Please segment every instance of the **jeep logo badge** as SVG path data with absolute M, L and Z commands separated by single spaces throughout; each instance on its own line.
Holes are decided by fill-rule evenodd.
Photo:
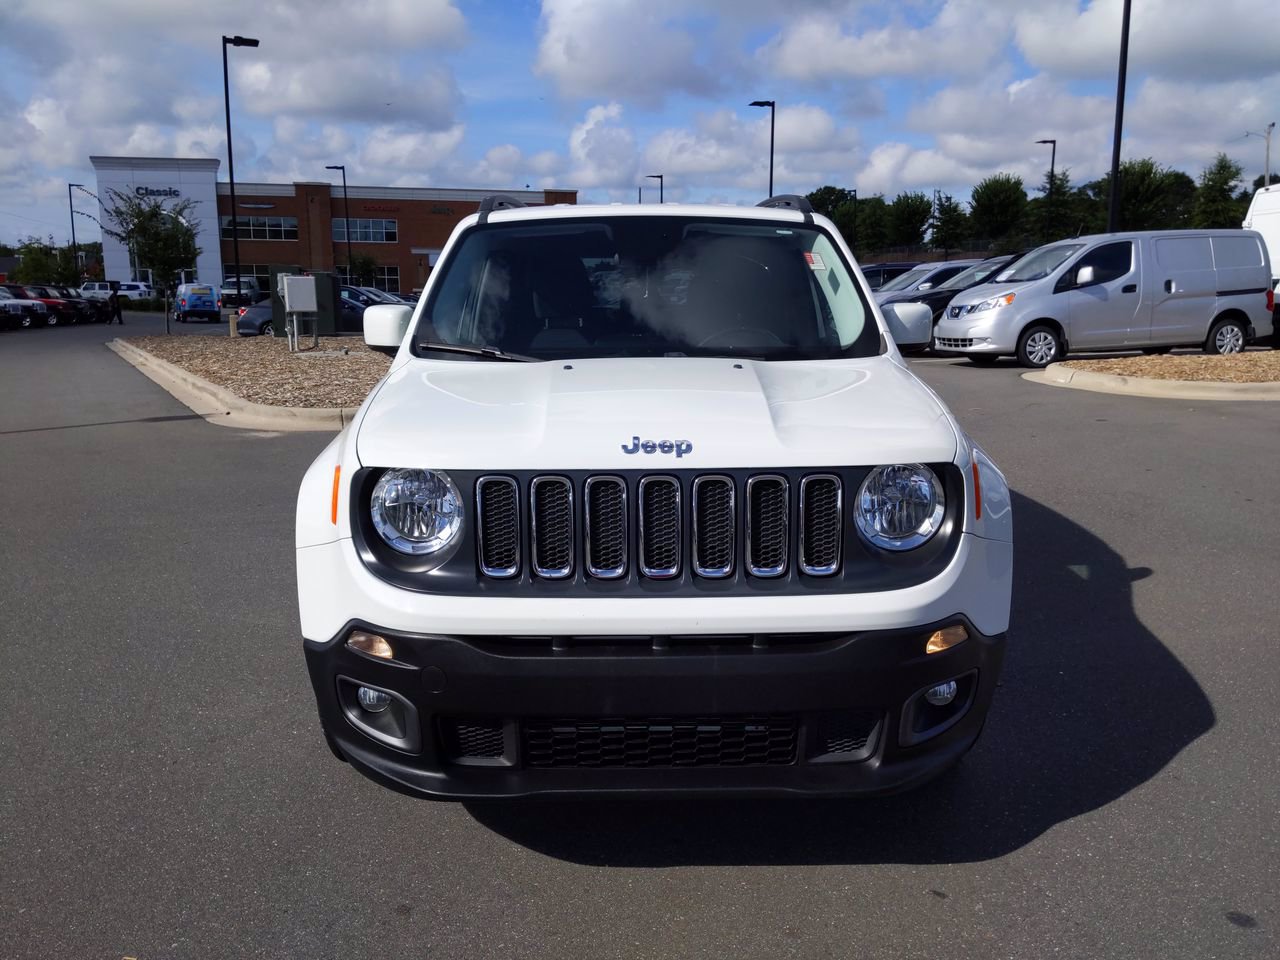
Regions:
M 665 454 L 674 454 L 677 459 L 691 453 L 693 448 L 692 443 L 686 440 L 662 440 L 658 441 L 648 440 L 643 441 L 637 436 L 633 436 L 630 446 L 626 444 L 621 445 L 621 450 L 625 453 L 630 455 L 642 452 L 646 454 L 660 453 Z

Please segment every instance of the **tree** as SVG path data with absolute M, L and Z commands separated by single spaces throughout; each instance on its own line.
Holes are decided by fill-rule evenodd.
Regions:
M 930 226 L 930 245 L 936 250 L 948 251 L 962 248 L 966 242 L 969 227 L 967 215 L 960 204 L 950 195 L 941 193 L 936 196 Z
M 1250 196 L 1258 190 L 1262 188 L 1264 184 L 1264 174 L 1259 174 L 1252 182 Z M 1270 173 L 1270 184 L 1280 184 L 1280 173 Z
M 815 213 L 825 216 L 834 220 L 838 209 L 843 205 L 852 201 L 854 196 L 853 191 L 829 185 L 825 185 L 806 195 Z
M 971 210 L 970 221 L 975 240 L 1002 248 L 1002 242 L 1017 230 L 1022 222 L 1028 202 L 1021 178 L 1008 173 L 998 173 L 984 179 L 973 188 L 970 205 Z
M 1078 204 L 1078 199 L 1072 191 L 1069 168 L 1051 174 L 1046 170 L 1043 186 L 1035 188 L 1042 196 L 1028 200 L 1026 218 L 1035 241 L 1039 243 L 1046 243 L 1079 233 L 1079 225 L 1073 211 Z
M 853 221 L 853 202 L 837 211 L 837 223 L 857 257 L 869 256 L 885 250 L 889 245 L 889 206 L 881 194 L 856 200 L 856 230 Z M 845 232 L 847 222 L 850 232 Z
M 1242 165 L 1228 158 L 1224 153 L 1218 153 L 1209 167 L 1202 172 L 1195 194 L 1192 222 L 1196 228 L 1220 228 L 1239 227 L 1245 213 L 1236 194 L 1236 188 L 1242 178 Z
M 56 247 L 51 236 L 44 240 L 30 235 L 16 248 L 15 253 L 21 260 L 12 272 L 13 281 L 20 283 L 45 283 L 77 285 L 79 281 L 78 273 L 70 247 Z
M 182 270 L 194 267 L 201 250 L 196 244 L 198 229 L 194 224 L 195 201 L 183 200 L 167 206 L 158 198 L 140 198 L 109 188 L 110 207 L 106 206 L 106 217 L 111 226 L 103 225 L 104 232 L 123 243 L 132 253 L 136 268 L 151 269 L 154 285 L 165 290 L 175 284 Z
M 905 192 L 899 194 L 889 206 L 889 245 L 911 247 L 923 244 L 927 227 L 933 214 L 933 204 L 926 194 L 919 192 Z
M 350 282 L 356 285 L 369 286 L 373 284 L 378 265 L 375 258 L 365 253 L 356 253 L 351 256 L 350 272 Z
M 1194 181 L 1185 173 L 1162 166 L 1151 158 L 1123 161 L 1120 166 L 1120 192 L 1117 228 L 1121 230 L 1175 229 L 1190 226 L 1192 209 L 1196 190 Z M 1109 173 L 1082 188 L 1088 223 L 1086 233 L 1101 233 L 1108 229 L 1111 186 L 1111 178 Z

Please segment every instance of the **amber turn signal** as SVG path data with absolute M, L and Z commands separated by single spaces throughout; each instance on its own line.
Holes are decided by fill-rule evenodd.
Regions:
M 363 631 L 357 630 L 351 634 L 346 642 L 347 646 L 371 656 L 383 659 L 393 659 L 394 655 L 393 650 L 389 642 L 383 637 Z
M 933 654 L 942 652 L 967 640 L 969 636 L 966 629 L 963 625 L 952 625 L 936 631 L 929 637 L 926 646 L 926 654 Z

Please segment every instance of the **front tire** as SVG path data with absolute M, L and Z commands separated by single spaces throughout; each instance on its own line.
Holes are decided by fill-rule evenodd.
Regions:
M 270 336 L 274 337 L 274 329 L 273 322 L 269 321 L 261 325 L 259 329 L 259 335 L 264 336 Z
M 1247 341 L 1246 331 L 1242 323 L 1234 319 L 1227 318 L 1216 322 L 1209 333 L 1204 346 L 1204 353 L 1212 355 L 1230 355 L 1242 352 L 1245 348 Z
M 1052 328 L 1044 324 L 1035 324 L 1025 330 L 1019 339 L 1016 354 L 1020 365 L 1035 369 L 1041 369 L 1062 358 L 1063 350 L 1061 338 Z

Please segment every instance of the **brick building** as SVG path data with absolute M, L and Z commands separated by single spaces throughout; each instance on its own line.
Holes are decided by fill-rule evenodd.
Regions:
M 577 190 L 529 190 L 372 187 L 350 184 L 347 189 L 350 210 L 352 255 L 368 254 L 378 264 L 375 285 L 398 293 L 421 288 L 443 245 L 458 222 L 477 210 L 483 197 L 500 192 L 528 204 L 576 204 Z M 241 274 L 259 276 L 265 288 L 270 264 L 296 265 L 306 270 L 346 273 L 347 259 L 346 218 L 342 185 L 328 182 L 236 183 Z M 100 204 L 109 203 L 111 190 L 143 198 L 188 199 L 195 202 L 195 223 L 202 254 L 185 279 L 213 283 L 234 274 L 229 183 L 215 181 L 220 161 L 209 159 L 109 157 L 90 157 L 97 176 Z M 144 265 L 134 264 L 123 245 L 104 235 L 104 267 L 107 280 L 151 279 Z

